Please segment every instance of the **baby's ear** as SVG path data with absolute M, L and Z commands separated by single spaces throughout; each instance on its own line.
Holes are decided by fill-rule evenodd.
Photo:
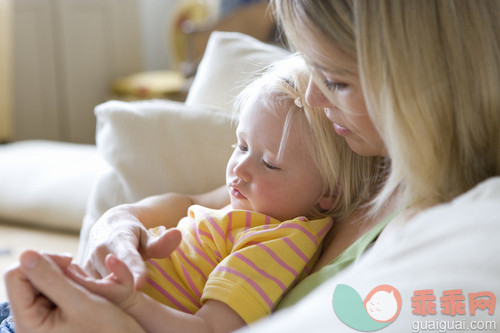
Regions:
M 335 198 L 332 195 L 328 194 L 323 196 L 318 200 L 317 204 L 320 210 L 322 211 L 326 211 L 330 210 L 333 206 L 335 202 Z

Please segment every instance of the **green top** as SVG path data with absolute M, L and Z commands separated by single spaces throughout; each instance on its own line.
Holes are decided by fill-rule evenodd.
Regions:
M 343 270 L 360 257 L 375 240 L 383 229 L 396 214 L 396 212 L 389 215 L 376 226 L 359 238 L 331 262 L 316 272 L 308 276 L 301 281 L 287 293 L 277 307 L 276 311 L 293 305 L 303 298 L 321 284 L 338 273 Z

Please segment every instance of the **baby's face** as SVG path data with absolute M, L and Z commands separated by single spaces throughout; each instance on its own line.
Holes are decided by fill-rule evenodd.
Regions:
M 237 144 L 227 166 L 226 175 L 226 180 L 233 208 L 257 211 L 283 221 L 300 216 L 307 215 L 318 202 L 322 195 L 322 188 L 323 182 L 302 138 L 299 130 L 300 126 L 292 122 L 286 144 L 281 153 L 281 158 L 278 160 L 285 118 L 284 112 L 266 109 L 256 96 L 248 103 L 241 113 L 237 130 Z

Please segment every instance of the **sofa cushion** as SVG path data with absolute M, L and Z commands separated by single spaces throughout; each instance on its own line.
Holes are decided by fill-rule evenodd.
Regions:
M 235 142 L 235 130 L 231 114 L 215 108 L 189 106 L 177 102 L 156 100 L 154 101 L 127 102 L 111 101 L 98 106 L 95 110 L 97 121 L 97 143 L 98 151 L 111 167 L 108 172 L 100 177 L 92 192 L 88 203 L 81 235 L 82 247 L 86 242 L 91 225 L 108 209 L 119 204 L 137 201 L 148 196 L 168 192 L 199 193 L 211 190 L 225 183 L 225 167 L 232 151 L 231 145 Z
M 203 105 L 220 107 L 231 112 L 233 108 L 233 101 L 236 96 L 255 76 L 260 71 L 273 62 L 289 55 L 289 51 L 279 47 L 264 43 L 250 36 L 235 32 L 215 32 L 211 35 L 186 100 L 187 105 Z
M 108 167 L 93 145 L 74 144 L 49 141 L 33 140 L 0 145 L 0 221 L 22 223 L 40 227 L 46 227 L 75 232 L 80 230 L 87 200 L 93 184 Z

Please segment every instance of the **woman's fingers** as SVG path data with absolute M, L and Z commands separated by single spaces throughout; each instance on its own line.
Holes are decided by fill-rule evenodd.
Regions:
M 122 226 L 120 232 L 115 233 L 112 238 L 108 239 L 100 245 L 94 247 L 84 266 L 86 272 L 90 275 L 96 278 L 102 278 L 109 275 L 110 271 L 105 258 L 111 253 L 128 267 L 134 278 L 136 288 L 140 288 L 144 286 L 146 282 L 146 267 L 144 261 L 153 258 L 160 258 L 169 256 L 177 247 L 182 237 L 180 231 L 176 229 L 161 229 L 158 236 L 153 235 L 144 228 L 134 225 L 130 227 Z
M 20 258 L 20 266 L 27 278 L 35 289 L 39 291 L 51 299 L 56 305 L 60 303 L 72 303 L 78 306 L 82 291 L 78 286 L 67 279 L 62 270 L 52 259 L 52 257 L 38 253 L 34 251 L 25 251 Z M 61 264 L 61 258 L 57 258 L 56 261 Z
M 7 287 L 7 291 L 16 323 L 16 331 L 21 332 L 59 332 L 51 327 L 54 319 L 61 317 L 62 309 L 66 312 L 78 312 L 78 307 L 82 304 L 81 300 L 82 290 L 74 287 L 64 275 L 58 265 L 60 264 L 64 265 L 68 262 L 66 258 L 56 257 L 55 262 L 47 255 L 42 255 L 33 251 L 25 251 L 20 258 L 20 262 L 18 266 L 8 271 L 5 277 Z M 64 303 L 64 308 L 57 306 Z
M 44 255 L 48 256 L 59 268 L 63 269 L 71 265 L 72 263 L 73 257 L 69 254 L 64 254 L 46 253 L 41 253 Z
M 113 254 L 127 265 L 133 274 L 136 280 L 146 281 L 146 270 L 143 258 L 139 250 L 144 247 L 141 243 L 141 236 L 146 230 L 142 225 L 131 223 L 124 223 L 112 231 L 108 230 L 109 226 L 104 223 L 99 224 L 99 220 L 90 234 L 94 236 L 89 241 L 86 258 L 84 262 L 83 266 L 87 274 L 96 278 L 102 278 L 108 276 L 110 272 L 106 262 L 106 258 L 109 254 Z M 98 231 L 103 230 L 102 235 Z
M 9 298 L 12 311 L 16 314 L 16 319 L 22 323 L 28 323 L 36 327 L 47 317 L 49 302 L 45 300 L 46 304 L 43 304 L 43 299 L 39 298 L 40 294 L 32 285 L 24 273 L 20 265 L 18 265 L 8 270 L 5 275 L 5 280 L 8 298 Z M 15 328 L 18 332 L 22 332 L 24 325 Z
M 66 258 L 59 262 L 60 256 L 53 261 L 48 255 L 42 255 L 33 251 L 27 251 L 21 255 L 19 265 L 9 270 L 5 276 L 9 298 L 16 323 L 16 332 L 21 333 L 27 332 L 31 333 L 96 332 L 111 333 L 144 332 L 133 319 L 121 310 L 103 298 L 90 293 L 65 276 L 61 269 L 57 265 L 66 263 Z

